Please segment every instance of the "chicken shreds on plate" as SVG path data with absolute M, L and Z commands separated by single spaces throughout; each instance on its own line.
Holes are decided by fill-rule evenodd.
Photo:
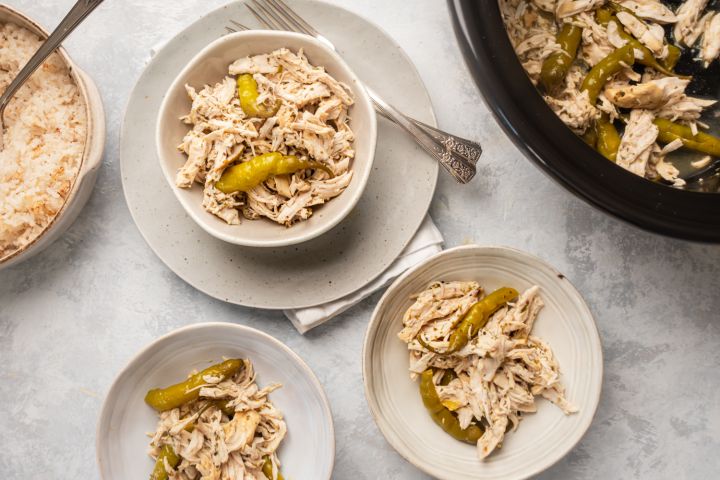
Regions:
M 565 391 L 560 379 L 559 365 L 549 345 L 532 334 L 533 325 L 543 305 L 539 287 L 535 286 L 521 294 L 510 288 L 502 288 L 485 296 L 478 282 L 435 282 L 416 297 L 414 304 L 406 311 L 398 337 L 408 345 L 411 379 L 420 376 L 420 391 L 423 402 L 436 423 L 456 439 L 477 445 L 479 459 L 484 459 L 501 444 L 507 430 L 517 428 L 524 414 L 536 412 L 535 397 L 541 396 L 551 401 L 567 414 L 579 411 L 565 397 Z
M 150 454 L 156 463 L 150 480 L 281 480 L 277 450 L 287 431 L 282 415 L 269 400 L 269 394 L 282 386 L 274 383 L 262 389 L 257 386 L 252 363 L 248 360 L 230 359 L 192 375 L 182 383 L 165 388 L 150 390 L 145 399 L 148 404 L 160 412 L 157 430 L 151 435 Z
M 720 139 L 702 131 L 709 128 L 702 114 L 715 104 L 715 100 L 693 97 L 686 92 L 691 78 L 676 74 L 675 67 L 684 49 L 695 49 L 697 68 L 706 68 L 720 57 L 720 11 L 710 10 L 708 0 L 686 0 L 675 11 L 659 0 L 498 0 L 509 37 L 522 64 L 534 84 L 540 88 L 547 103 L 563 122 L 605 157 L 637 175 L 681 187 L 685 185 L 678 170 L 666 156 L 679 148 L 693 150 L 701 156 L 720 157 Z
M 187 155 L 187 163 L 177 172 L 176 185 L 181 188 L 191 188 L 195 182 L 203 186 L 203 205 L 206 210 L 232 225 L 241 223 L 241 215 L 252 220 L 264 217 L 286 226 L 308 219 L 315 208 L 341 194 L 349 184 L 352 177 L 351 164 L 355 154 L 353 147 L 354 137 L 347 112 L 354 102 L 349 87 L 336 80 L 321 67 L 311 65 L 301 49 L 297 54 L 283 48 L 273 52 L 239 59 L 229 66 L 229 75 L 217 84 L 206 86 L 199 91 L 187 84 L 186 89 L 192 101 L 191 112 L 181 119 L 191 127 L 178 148 Z

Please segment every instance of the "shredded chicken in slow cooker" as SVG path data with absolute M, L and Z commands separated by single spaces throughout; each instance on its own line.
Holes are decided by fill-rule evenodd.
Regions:
M 715 100 L 694 97 L 685 93 L 691 78 L 675 74 L 674 68 L 683 49 L 695 49 L 697 62 L 706 68 L 720 57 L 720 11 L 710 10 L 708 0 L 687 0 L 674 10 L 657 0 L 498 0 L 508 34 L 519 58 L 532 81 L 540 88 L 547 103 L 565 124 L 607 158 L 637 175 L 682 187 L 685 182 L 678 177 L 679 171 L 666 157 L 670 152 L 684 147 L 712 157 L 720 156 L 720 139 L 701 132 L 708 127 L 701 118 L 704 111 L 715 104 Z M 693 166 L 709 164 L 709 158 L 700 158 Z M 617 53 L 628 44 L 632 47 L 624 56 Z M 614 59 L 615 70 L 608 68 Z M 699 131 L 702 145 L 697 145 Z

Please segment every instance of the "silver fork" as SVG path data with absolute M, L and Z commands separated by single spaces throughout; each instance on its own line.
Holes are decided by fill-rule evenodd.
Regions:
M 466 184 L 476 175 L 476 163 L 482 152 L 481 144 L 455 136 L 416 120 L 404 114 L 386 102 L 372 89 L 364 85 L 378 113 L 400 126 L 425 150 L 439 162 L 459 183 Z M 244 4 L 265 28 L 277 30 L 292 31 L 312 36 L 333 50 L 337 50 L 330 40 L 323 36 L 281 0 L 249 0 Z M 228 31 L 245 30 L 249 28 L 231 20 L 234 27 L 226 27 Z

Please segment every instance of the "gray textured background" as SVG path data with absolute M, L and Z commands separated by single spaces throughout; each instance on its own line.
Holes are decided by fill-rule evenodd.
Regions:
M 225 0 L 109 0 L 66 42 L 70 54 L 97 82 L 105 101 L 108 121 L 107 152 L 96 190 L 77 222 L 63 238 L 33 260 L 0 274 L 0 473 L 4 479 L 95 479 L 95 425 L 102 399 L 116 373 L 147 342 L 177 327 L 210 319 L 250 325 L 276 336 L 305 358 L 323 383 L 333 407 L 337 434 L 336 479 L 407 479 L 426 478 L 390 449 L 371 419 L 362 392 L 360 357 L 365 326 L 379 294 L 309 335 L 301 337 L 281 314 L 226 305 L 191 289 L 155 257 L 134 226 L 123 198 L 118 165 L 118 129 L 129 92 L 141 71 L 150 48 Z M 450 246 L 471 242 L 514 246 L 538 254 L 566 273 L 584 295 L 595 314 L 604 344 L 605 376 L 601 403 L 593 426 L 576 449 L 541 478 L 717 478 L 720 461 L 720 348 L 720 298 L 718 291 L 720 247 L 686 243 L 646 233 L 601 214 L 570 195 L 530 165 L 502 133 L 482 103 L 459 55 L 444 2 L 437 0 L 414 1 L 412 9 L 402 0 L 343 0 L 339 3 L 380 24 L 406 49 L 429 88 L 441 127 L 481 141 L 486 148 L 476 182 L 461 189 L 443 175 L 431 212 Z M 70 7 L 72 0 L 13 0 L 8 2 L 52 27 Z

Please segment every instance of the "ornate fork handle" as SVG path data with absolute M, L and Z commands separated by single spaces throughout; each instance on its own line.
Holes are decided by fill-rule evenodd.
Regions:
M 474 142 L 457 137 L 413 119 L 405 115 L 387 103 L 376 93 L 370 88 L 365 86 L 378 112 L 401 127 L 416 140 L 421 147 L 432 156 L 459 182 L 465 184 L 469 182 L 476 174 L 475 165 L 482 152 L 481 146 Z
M 409 120 L 414 123 L 417 127 L 422 129 L 442 144 L 453 153 L 462 157 L 473 165 L 476 165 L 478 160 L 482 154 L 482 148 L 480 144 L 451 134 L 404 115 Z

